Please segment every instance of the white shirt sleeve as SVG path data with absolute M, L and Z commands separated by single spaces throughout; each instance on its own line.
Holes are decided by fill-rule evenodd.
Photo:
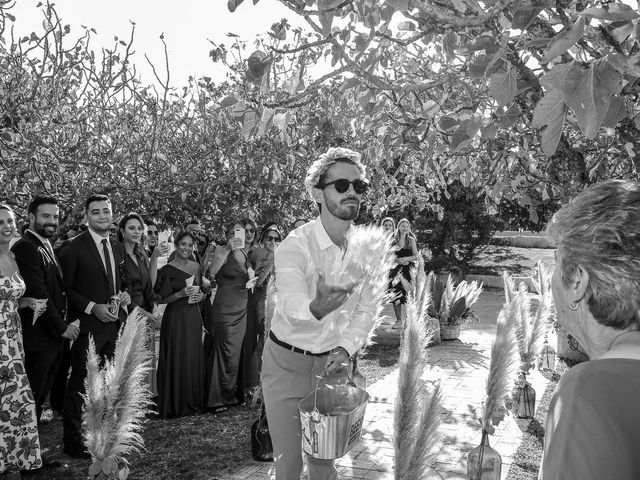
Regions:
M 375 324 L 376 312 L 376 302 L 369 291 L 361 293 L 360 299 L 349 320 L 346 328 L 341 335 L 338 345 L 344 348 L 350 356 L 354 355 L 358 350 L 364 346 Z
M 310 312 L 309 307 L 312 300 L 308 291 L 308 280 L 305 275 L 308 259 L 304 252 L 297 243 L 282 243 L 275 254 L 276 286 L 278 298 L 278 309 L 280 314 L 286 317 L 293 324 L 302 321 L 318 321 Z

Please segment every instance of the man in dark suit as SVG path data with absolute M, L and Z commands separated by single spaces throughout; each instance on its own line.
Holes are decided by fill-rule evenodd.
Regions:
M 83 402 L 81 395 L 84 391 L 84 385 L 89 335 L 93 338 L 97 353 L 103 359 L 112 359 L 120 323 L 126 318 L 123 310 L 110 304 L 110 300 L 117 297 L 125 288 L 125 280 L 122 276 L 122 267 L 126 253 L 123 245 L 109 239 L 109 232 L 113 219 L 111 203 L 106 195 L 92 195 L 85 201 L 85 215 L 88 225 L 88 230 L 73 238 L 60 252 L 60 258 L 69 305 L 68 317 L 70 321 L 80 320 L 80 334 L 71 349 L 71 372 L 65 394 L 63 418 L 64 435 L 63 440 L 65 453 L 75 458 L 90 458 L 83 444 L 81 428 L 81 414 Z M 127 294 L 122 295 L 122 305 L 127 305 L 130 301 Z
M 78 327 L 66 323 L 67 302 L 61 271 L 49 240 L 55 233 L 58 226 L 59 207 L 57 199 L 48 195 L 34 198 L 28 207 L 29 225 L 23 236 L 12 248 L 21 274 L 26 284 L 25 296 L 47 300 L 46 309 L 39 317 L 30 309 L 23 309 L 19 311 L 21 317 L 25 355 L 25 368 L 35 400 L 37 415 L 40 419 L 42 407 L 56 375 L 63 351 L 64 339 L 75 340 L 79 333 Z

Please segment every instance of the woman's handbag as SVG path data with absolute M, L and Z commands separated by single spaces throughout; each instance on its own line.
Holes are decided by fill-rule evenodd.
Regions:
M 263 401 L 260 412 L 260 417 L 252 424 L 251 431 L 251 446 L 252 456 L 255 461 L 266 462 L 273 461 L 273 448 L 271 438 L 269 432 L 265 406 Z

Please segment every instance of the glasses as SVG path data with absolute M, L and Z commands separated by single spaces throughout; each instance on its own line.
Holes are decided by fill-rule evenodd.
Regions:
M 280 241 L 280 237 L 278 236 L 269 235 L 265 238 L 269 241 L 274 241 L 278 242 Z
M 148 236 L 157 236 L 157 231 L 155 231 L 149 230 L 148 232 Z
M 110 228 L 109 230 L 109 234 L 110 233 L 114 234 L 117 233 L 117 229 L 115 228 Z
M 247 233 L 254 233 L 255 231 L 255 229 L 250 227 L 245 228 L 245 230 Z
M 353 185 L 353 188 L 356 194 L 364 194 L 367 190 L 369 186 L 369 183 L 359 179 L 352 181 L 345 179 L 337 179 L 319 186 L 317 187 L 323 189 L 333 184 L 335 189 L 339 193 L 346 193 L 351 185 Z

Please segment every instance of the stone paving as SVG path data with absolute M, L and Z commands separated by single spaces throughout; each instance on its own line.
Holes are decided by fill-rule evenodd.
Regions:
M 426 479 L 466 479 L 466 453 L 480 442 L 481 433 L 471 409 L 480 407 L 484 394 L 490 347 L 495 331 L 495 321 L 503 300 L 502 291 L 485 291 L 474 308 L 481 320 L 479 324 L 464 326 L 459 341 L 448 341 L 430 348 L 428 379 L 439 379 L 442 384 L 444 412 L 439 432 L 441 440 L 435 450 L 432 466 L 436 471 Z M 393 412 L 398 374 L 397 370 L 367 388 L 371 399 L 367 407 L 361 442 L 345 457 L 336 461 L 341 479 L 367 479 L 392 480 L 394 476 L 394 453 L 392 441 L 393 427 Z M 506 478 L 514 455 L 521 441 L 522 433 L 513 417 L 509 416 L 500 424 L 491 440 L 491 444 L 501 455 L 503 460 L 502 479 Z M 264 480 L 274 478 L 271 463 L 265 464 L 250 460 L 235 471 L 219 480 Z M 547 387 L 548 380 L 536 370 L 529 378 L 540 398 Z M 395 334 L 387 322 L 380 327 L 379 335 L 389 338 Z

